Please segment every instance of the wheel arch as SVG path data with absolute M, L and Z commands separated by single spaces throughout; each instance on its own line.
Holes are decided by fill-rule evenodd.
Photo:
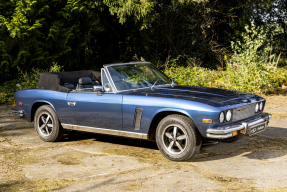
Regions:
M 30 119 L 32 123 L 34 121 L 34 117 L 37 109 L 42 106 L 45 105 L 50 105 L 53 109 L 55 112 L 56 114 L 56 111 L 54 107 L 50 102 L 46 101 L 43 101 L 42 100 L 34 102 L 31 108 Z
M 150 125 L 148 133 L 148 138 L 149 140 L 153 140 L 155 139 L 155 135 L 157 127 L 157 126 L 162 119 L 169 115 L 178 114 L 176 115 L 181 115 L 185 116 L 189 118 L 194 122 L 192 118 L 189 114 L 184 111 L 170 110 L 163 110 L 165 111 L 161 111 L 156 114 L 153 118 Z

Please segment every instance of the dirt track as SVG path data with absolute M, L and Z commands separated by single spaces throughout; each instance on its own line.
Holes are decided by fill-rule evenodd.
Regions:
M 237 142 L 203 146 L 200 154 L 192 162 L 173 162 L 164 158 L 158 150 L 154 142 L 129 139 L 88 133 L 74 132 L 69 131 L 61 142 L 51 143 L 44 142 L 38 138 L 32 124 L 11 115 L 11 106 L 0 105 L 0 191 L 42 191 L 46 190 L 65 191 L 129 191 L 133 190 L 142 191 L 251 191 L 287 191 L 287 96 L 268 96 L 265 112 L 271 112 L 274 117 L 265 132 L 252 137 L 245 137 Z

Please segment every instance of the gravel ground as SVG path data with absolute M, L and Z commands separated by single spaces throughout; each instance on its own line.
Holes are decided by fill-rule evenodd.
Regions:
M 32 123 L 27 122 L 20 118 L 16 118 L 11 115 L 11 106 L 5 105 L 0 105 L 0 191 L 45 191 L 49 190 L 62 191 L 93 191 L 97 190 L 106 191 L 209 191 L 287 191 L 287 96 L 268 96 L 265 111 L 271 113 L 273 117 L 266 131 L 251 137 L 245 136 L 239 141 L 232 143 L 220 143 L 213 145 L 206 145 L 202 147 L 200 154 L 190 162 L 172 162 L 163 157 L 157 148 L 154 142 L 72 131 L 67 131 L 62 141 L 51 143 L 40 140 L 34 130 Z

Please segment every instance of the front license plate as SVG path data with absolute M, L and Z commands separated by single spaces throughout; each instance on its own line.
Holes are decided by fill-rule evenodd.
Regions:
M 265 130 L 266 126 L 266 125 L 265 121 L 264 123 L 259 124 L 252 127 L 250 127 L 249 132 L 249 136 L 255 135 L 256 134 L 260 132 Z

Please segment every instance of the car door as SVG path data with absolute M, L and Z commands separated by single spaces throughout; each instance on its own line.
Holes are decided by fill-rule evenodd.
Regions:
M 118 94 L 102 93 L 100 97 L 96 92 L 72 92 L 67 94 L 67 103 L 69 111 L 69 123 L 67 124 L 75 125 L 91 127 L 111 129 L 122 130 L 122 94 Z
M 110 82 L 111 81 L 107 75 L 104 69 L 101 70 L 102 85 L 103 87 L 99 94 L 96 92 L 72 92 L 68 93 L 67 98 L 67 103 L 70 115 L 69 116 L 69 124 L 74 125 L 108 129 L 122 130 L 122 97 L 123 97 L 121 93 L 116 93 L 113 86 Z

